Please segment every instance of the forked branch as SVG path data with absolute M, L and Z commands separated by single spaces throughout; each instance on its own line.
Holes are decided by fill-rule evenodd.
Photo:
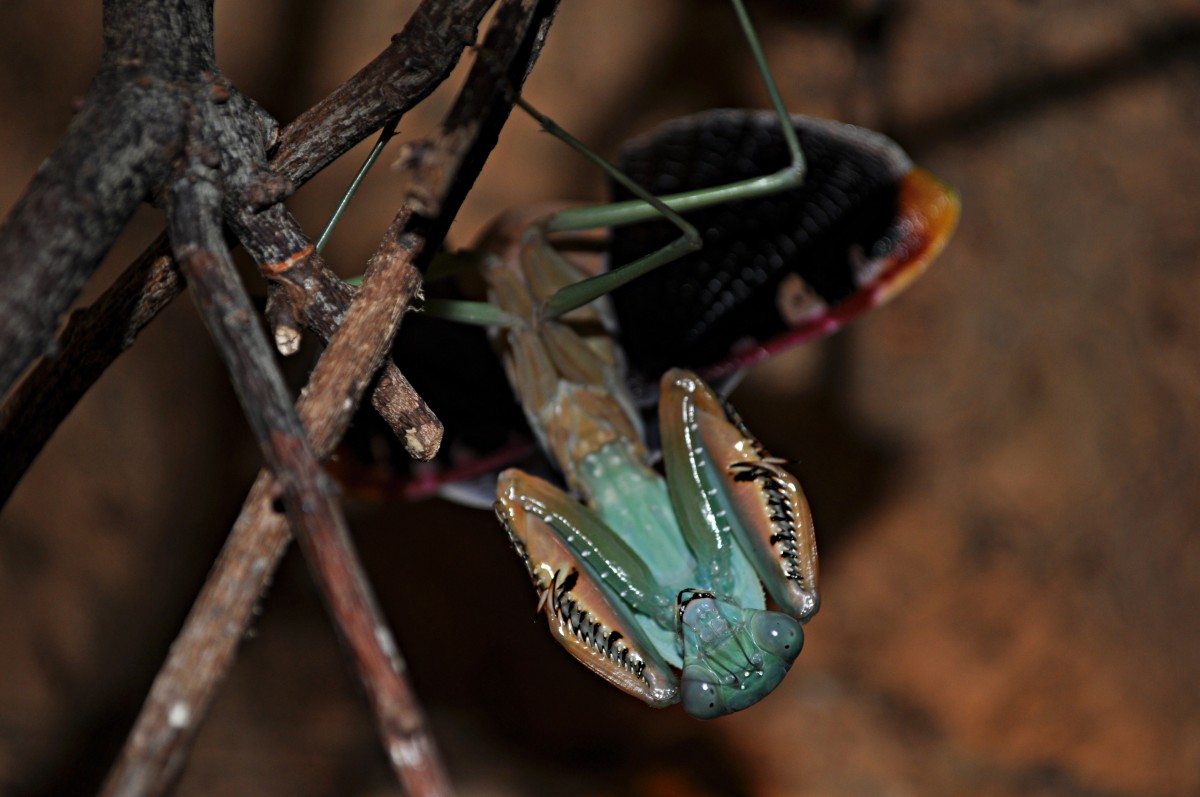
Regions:
M 152 170 L 132 154 L 115 150 L 102 131 L 109 118 L 119 131 L 140 114 L 156 118 L 164 116 L 158 96 L 144 92 L 128 101 L 148 105 L 146 112 L 126 108 L 110 87 L 135 78 L 129 58 L 121 60 L 123 34 L 106 35 L 106 61 L 68 135 L 0 229 L 0 367 L 13 380 L 48 344 L 41 327 L 52 333 L 58 319 L 124 223 L 107 222 L 113 199 L 101 194 L 89 199 L 100 218 L 79 220 L 61 195 L 85 190 L 67 179 L 82 175 L 99 184 L 126 184 L 124 171 L 116 181 L 104 177 L 116 165 L 155 173 L 160 182 L 167 180 L 166 162 Z M 60 423 L 110 364 L 131 345 L 141 330 L 184 289 L 163 237 L 151 245 L 91 307 L 75 312 L 53 344 L 54 356 L 39 361 L 0 408 L 0 507 Z M 339 89 L 283 129 L 271 166 L 277 176 L 297 187 L 390 119 L 398 117 L 430 94 L 450 73 L 464 48 L 474 40 L 476 25 L 495 0 L 424 0 L 392 43 L 347 83 L 356 90 Z M 374 405 L 388 408 L 387 420 L 402 438 L 411 430 L 431 457 L 437 435 L 436 420 L 404 388 L 407 383 L 390 367 L 381 383 L 399 387 L 374 399 Z M 282 227 L 268 235 L 246 231 L 243 243 L 260 242 L 255 257 L 262 265 L 283 261 L 302 250 L 306 236 L 288 235 Z M 138 19 L 145 28 L 173 29 L 182 23 L 158 21 L 171 11 L 152 2 L 145 15 L 129 0 L 106 8 L 106 24 Z M 345 289 L 314 292 L 305 299 L 307 308 L 324 307 L 327 313 L 308 319 L 324 340 L 329 336 L 328 323 L 345 315 Z M 280 205 L 259 213 L 263 192 L 250 185 L 245 196 L 259 200 L 254 209 L 231 208 L 230 215 L 264 216 L 255 229 L 287 212 Z M 163 79 L 166 92 L 179 92 L 186 84 Z M 179 46 L 203 47 L 192 36 Z M 141 65 L 152 74 L 159 66 L 158 61 Z M 173 138 L 163 145 L 177 150 L 181 142 Z M 126 217 L 142 197 L 129 200 Z M 119 143 L 143 139 L 113 136 Z M 56 261 L 47 269 L 40 265 L 43 258 Z M 203 93 L 198 103 L 215 99 Z M 257 137 L 268 138 L 273 126 Z
M 553 0 L 509 0 L 500 7 L 484 46 L 506 66 L 507 73 L 500 76 L 494 63 L 476 64 L 436 143 L 428 149 L 425 174 L 440 175 L 437 185 L 414 186 L 425 198 L 434 197 L 440 212 L 427 219 L 403 210 L 394 222 L 370 267 L 359 295 L 313 373 L 298 409 L 317 454 L 328 453 L 343 433 L 363 388 L 389 345 L 403 311 L 417 284 L 412 258 L 441 239 L 511 109 L 498 83 L 521 84 L 537 55 L 556 4 Z M 192 739 L 252 617 L 252 611 L 288 541 L 285 523 L 270 507 L 274 491 L 269 476 L 261 473 L 220 557 L 155 683 L 104 793 L 109 794 L 162 794 L 178 776 Z M 368 693 L 397 697 L 394 703 L 376 698 L 376 707 L 395 711 L 379 715 L 389 754 L 413 794 L 436 794 L 443 785 L 415 704 L 383 691 L 370 679 L 390 677 L 386 670 L 370 669 L 370 660 L 359 659 L 367 674 Z M 311 554 L 318 568 L 332 575 L 330 587 L 351 590 L 356 574 L 346 567 L 345 553 L 318 547 Z M 344 617 L 337 599 L 330 601 L 345 635 L 356 645 L 354 637 L 383 627 L 362 621 L 371 615 L 355 611 Z

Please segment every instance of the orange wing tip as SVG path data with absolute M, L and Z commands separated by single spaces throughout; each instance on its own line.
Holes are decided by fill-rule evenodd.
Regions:
M 902 179 L 897 205 L 897 215 L 906 233 L 889 259 L 890 263 L 875 293 L 875 304 L 882 304 L 900 292 L 925 271 L 928 266 L 943 250 L 957 225 L 961 207 L 959 196 L 953 188 L 926 170 L 918 167 L 913 169 Z

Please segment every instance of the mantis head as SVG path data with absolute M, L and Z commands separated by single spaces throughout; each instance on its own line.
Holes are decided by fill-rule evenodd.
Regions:
M 779 684 L 802 649 L 803 633 L 800 623 L 789 615 L 774 611 L 744 608 L 710 592 L 686 590 L 680 593 L 678 604 L 683 646 L 683 664 L 680 695 L 685 710 L 692 716 L 703 719 L 714 718 L 746 708 L 762 699 Z

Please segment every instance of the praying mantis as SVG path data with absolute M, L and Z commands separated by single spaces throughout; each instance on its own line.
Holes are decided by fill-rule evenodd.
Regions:
M 532 433 L 563 476 L 566 488 L 512 467 L 499 475 L 493 508 L 530 576 L 552 636 L 578 660 L 615 686 L 655 707 L 680 703 L 692 717 L 713 718 L 746 708 L 775 690 L 804 646 L 803 626 L 819 609 L 817 552 L 811 513 L 799 482 L 761 444 L 700 374 L 669 364 L 673 338 L 684 338 L 713 378 L 723 377 L 779 347 L 827 332 L 898 293 L 939 253 L 957 220 L 958 202 L 950 188 L 911 164 L 895 144 L 878 134 L 846 125 L 787 114 L 741 0 L 730 0 L 770 94 L 774 111 L 714 111 L 668 125 L 641 145 L 648 152 L 749 130 L 763 148 L 785 153 L 781 168 L 707 186 L 684 185 L 660 199 L 593 154 L 521 99 L 517 104 L 601 167 L 634 198 L 605 206 L 511 215 L 493 228 L 479 248 L 489 303 L 427 300 L 425 313 L 487 327 Z M 673 288 L 664 266 L 701 247 L 703 216 L 680 216 L 715 209 L 753 214 L 748 202 L 800 196 L 811 215 L 794 221 L 800 235 L 840 247 L 844 267 L 835 274 L 812 274 L 785 262 L 789 240 L 732 276 L 726 263 L 696 260 L 708 281 L 688 321 L 672 320 Z M 675 226 L 649 244 L 614 237 L 614 249 L 651 250 L 621 267 L 589 278 L 550 242 L 554 235 L 598 227 L 621 228 L 660 216 Z M 620 313 L 622 328 L 637 327 L 640 317 L 662 315 L 676 326 L 631 375 L 615 337 L 617 326 L 606 295 L 619 288 L 650 303 L 650 313 Z M 855 196 L 863 169 L 875 169 L 888 186 L 886 213 L 864 234 L 852 217 L 873 203 Z M 656 394 L 664 473 L 653 467 L 631 380 L 640 393 Z M 756 324 L 773 313 L 774 331 L 748 330 L 751 340 L 722 363 L 704 353 L 713 336 Z M 773 307 L 770 314 L 753 306 L 764 295 Z M 712 248 L 720 259 L 738 245 Z

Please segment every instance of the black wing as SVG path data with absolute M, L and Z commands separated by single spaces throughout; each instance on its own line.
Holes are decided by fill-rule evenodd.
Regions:
M 954 193 L 912 163 L 896 144 L 879 133 L 835 122 L 794 115 L 793 121 L 808 165 L 802 186 L 767 198 L 739 201 L 684 215 L 703 235 L 703 248 L 613 293 L 623 344 L 636 378 L 652 385 L 668 367 L 689 367 L 713 378 L 781 349 L 827 332 L 885 300 L 923 268 L 943 244 L 958 214 Z M 620 166 L 638 184 L 659 196 L 714 186 L 772 173 L 790 162 L 777 115 L 767 111 L 717 110 L 674 121 L 627 145 Z M 677 238 L 678 229 L 661 219 L 613 231 L 610 261 L 617 266 L 634 260 Z

